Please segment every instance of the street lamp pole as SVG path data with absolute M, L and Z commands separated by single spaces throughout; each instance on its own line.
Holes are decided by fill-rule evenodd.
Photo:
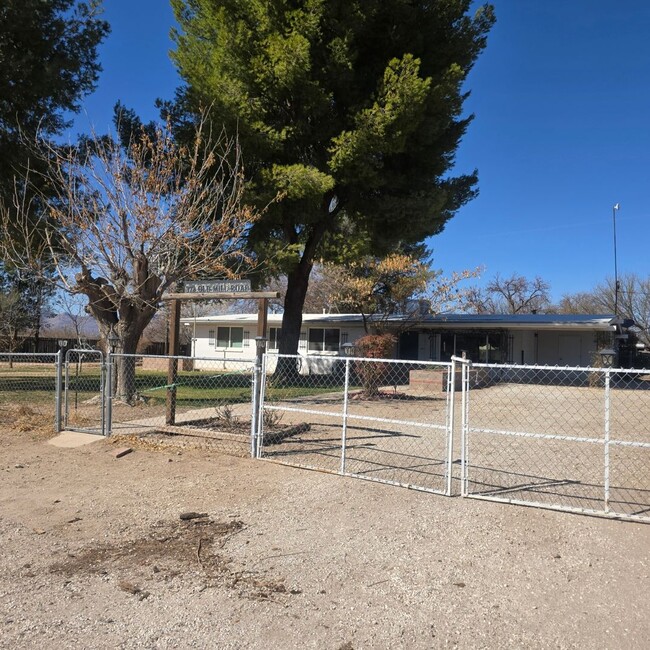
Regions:
M 618 316 L 618 303 L 619 285 L 617 267 L 617 251 L 616 228 L 616 214 L 620 207 L 620 203 L 616 203 L 613 207 L 613 232 L 614 254 L 615 290 L 615 307 L 614 311 L 617 318 Z

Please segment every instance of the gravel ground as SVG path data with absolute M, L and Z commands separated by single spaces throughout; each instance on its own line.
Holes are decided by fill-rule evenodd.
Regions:
M 373 648 L 638 648 L 650 646 L 650 526 L 457 498 L 450 498 L 202 450 L 140 447 L 126 457 L 114 458 L 116 446 L 104 440 L 76 449 L 59 449 L 24 434 L 0 434 L 0 648 L 322 648 L 335 650 Z M 181 520 L 187 512 L 205 516 Z

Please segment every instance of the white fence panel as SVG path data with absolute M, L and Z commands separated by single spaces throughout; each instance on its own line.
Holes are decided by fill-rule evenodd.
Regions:
M 447 494 L 451 491 L 451 435 L 450 406 L 452 399 L 451 364 L 357 358 L 310 357 L 310 367 L 319 371 L 307 374 L 304 361 L 300 356 L 267 354 L 264 361 L 258 453 L 258 457 L 296 466 L 334 472 L 349 476 Z
M 465 405 L 463 416 L 462 492 L 464 496 L 628 519 L 650 520 L 650 385 L 646 371 L 618 369 L 466 364 L 463 370 Z

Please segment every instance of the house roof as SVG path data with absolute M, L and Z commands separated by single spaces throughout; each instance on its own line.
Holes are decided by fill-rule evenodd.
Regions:
M 443 314 L 441 315 L 426 315 L 414 322 L 414 327 L 426 329 L 444 329 L 450 327 L 454 329 L 508 329 L 561 330 L 590 329 L 602 331 L 615 331 L 616 320 L 612 314 L 453 314 Z M 303 314 L 303 324 L 348 326 L 363 325 L 363 318 L 361 314 Z M 196 317 L 196 323 L 213 324 L 249 324 L 254 325 L 257 321 L 257 314 L 228 314 L 224 315 Z M 282 314 L 268 314 L 268 323 L 272 326 L 281 325 Z M 390 316 L 382 320 L 389 323 L 404 323 L 404 316 Z M 183 319 L 184 323 L 191 324 L 195 319 Z

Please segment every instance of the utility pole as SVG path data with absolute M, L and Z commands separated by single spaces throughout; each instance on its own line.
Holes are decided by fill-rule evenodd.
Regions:
M 614 311 L 617 318 L 618 316 L 618 303 L 619 285 L 617 267 L 617 251 L 616 228 L 616 214 L 620 207 L 620 203 L 616 203 L 613 207 L 613 235 L 614 251 L 615 293 L 615 307 Z

